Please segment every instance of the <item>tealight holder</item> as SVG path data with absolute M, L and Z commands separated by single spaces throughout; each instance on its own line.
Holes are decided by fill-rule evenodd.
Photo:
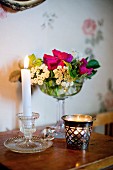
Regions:
M 17 116 L 19 120 L 19 124 L 20 130 L 23 134 L 22 136 L 19 136 L 7 139 L 4 143 L 5 147 L 9 149 L 14 152 L 23 153 L 30 153 L 41 152 L 52 146 L 53 142 L 48 140 L 45 138 L 46 139 L 36 136 L 38 135 L 33 136 L 34 132 L 36 132 L 36 121 L 39 117 L 39 114 L 34 112 L 33 111 L 32 116 L 24 116 L 23 113 L 18 113 Z
M 87 150 L 88 148 L 90 137 L 92 130 L 93 120 L 92 116 L 88 115 L 80 114 L 76 114 L 74 115 L 65 115 L 61 118 L 64 120 L 65 126 L 65 134 L 67 146 L 68 149 L 83 150 Z

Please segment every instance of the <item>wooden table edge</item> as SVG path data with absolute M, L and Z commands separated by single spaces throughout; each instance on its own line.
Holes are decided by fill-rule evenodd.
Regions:
M 111 165 L 113 169 L 113 156 L 109 156 L 109 157 L 101 159 L 97 161 L 86 164 L 79 167 L 76 167 L 68 170 L 95 170 L 93 169 L 97 170 L 104 169 L 110 167 Z

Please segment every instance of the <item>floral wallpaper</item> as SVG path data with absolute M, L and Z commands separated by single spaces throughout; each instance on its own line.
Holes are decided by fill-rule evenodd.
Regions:
M 96 54 L 94 54 L 94 48 L 100 43 L 104 40 L 104 37 L 102 29 L 104 25 L 104 20 L 102 19 L 96 21 L 96 20 L 88 18 L 89 19 L 85 19 L 82 26 L 82 30 L 85 36 L 85 43 L 86 47 L 84 51 L 86 55 L 90 55 L 90 58 L 96 58 Z M 110 79 L 106 82 L 107 88 L 106 86 L 107 90 L 107 93 L 101 94 L 103 93 L 97 93 L 100 105 L 99 112 L 102 112 L 113 111 L 113 88 L 112 79 Z
M 103 34 L 102 29 L 104 22 L 104 20 L 102 19 L 95 21 L 97 20 L 91 19 L 90 18 L 85 20 L 84 21 L 82 26 L 82 30 L 85 36 L 85 41 L 86 47 L 84 51 L 85 51 L 85 54 L 90 55 L 91 58 L 95 58 L 95 54 L 94 54 L 93 50 L 95 47 L 96 46 L 103 40 L 104 40 L 104 38 Z
M 43 22 L 41 26 L 43 30 L 44 29 L 48 27 L 50 27 L 52 30 L 54 26 L 53 25 L 56 19 L 57 19 L 57 15 L 54 13 L 52 13 L 44 12 L 42 16 L 43 16 Z
M 111 79 L 110 78 L 107 82 L 107 91 L 104 95 L 100 93 L 98 95 L 100 103 L 100 108 L 99 112 L 113 111 L 113 83 Z

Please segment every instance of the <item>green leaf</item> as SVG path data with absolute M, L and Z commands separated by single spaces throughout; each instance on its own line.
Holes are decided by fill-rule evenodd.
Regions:
M 32 66 L 36 67 L 34 66 L 40 66 L 42 63 L 42 59 L 40 58 L 35 58 L 37 57 L 33 54 L 31 55 L 29 55 L 29 59 L 30 59 L 29 63 L 30 67 L 34 67 Z
M 72 67 L 70 65 L 68 68 L 70 76 L 73 78 L 75 78 L 77 76 L 77 72 L 76 69 L 72 69 Z
M 51 80 L 48 82 L 48 86 L 51 87 L 53 86 L 53 81 Z
M 36 56 L 33 54 L 32 54 L 28 56 L 30 60 L 30 62 L 32 62 L 36 60 Z
M 70 65 L 69 64 L 68 69 L 69 73 L 71 77 L 73 76 L 71 70 L 72 70 L 72 66 Z
M 76 65 L 77 64 L 77 60 L 75 59 L 74 59 L 71 61 L 71 65 Z
M 29 66 L 32 67 L 35 60 L 36 60 L 36 56 L 33 54 L 28 56 L 29 58 Z
M 98 61 L 94 59 L 93 59 L 89 61 L 87 65 L 87 68 L 91 68 L 95 69 L 100 67 L 100 65 Z
M 90 57 L 86 57 L 86 60 L 90 59 L 88 58 Z
M 77 77 L 75 76 L 77 75 L 76 70 L 72 70 L 73 78 Z
M 33 66 L 41 66 L 42 64 L 42 59 L 39 58 L 35 60 L 33 64 L 35 65 Z

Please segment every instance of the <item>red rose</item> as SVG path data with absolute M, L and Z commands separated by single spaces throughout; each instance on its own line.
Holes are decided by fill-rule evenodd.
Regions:
M 63 61 L 63 60 L 67 62 L 71 62 L 73 58 L 74 57 L 70 54 L 63 52 L 57 51 L 59 50 L 53 49 L 55 50 L 52 50 L 54 56 L 49 55 L 45 54 L 44 53 L 43 60 L 46 65 L 47 65 L 49 70 L 53 70 L 57 68 L 59 65 L 63 67 L 65 65 Z
M 53 50 L 52 51 L 54 56 L 58 57 L 60 60 L 63 60 L 70 63 L 72 61 L 73 57 L 72 55 L 65 52 L 61 52 L 55 49 Z
M 45 54 L 44 55 L 43 59 L 45 64 L 47 65 L 49 70 L 53 70 L 57 68 L 58 65 L 64 66 L 64 63 L 58 58 L 57 57 Z

